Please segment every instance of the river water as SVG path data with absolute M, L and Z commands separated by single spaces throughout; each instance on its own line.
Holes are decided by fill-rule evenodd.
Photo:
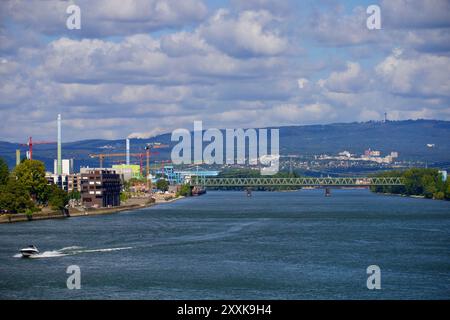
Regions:
M 294 192 L 254 192 L 252 197 L 246 197 L 244 192 L 212 191 L 205 195 L 139 210 L 108 215 L 49 220 L 0 225 L 0 298 L 19 299 L 291 299 L 450 299 L 450 202 L 426 200 L 373 194 L 366 190 L 332 190 L 332 197 L 324 197 L 322 190 L 303 190 Z M 367 277 L 366 269 L 370 265 L 379 265 L 381 272 L 381 290 L 369 290 L 366 285 Z M 78 265 L 81 271 L 81 290 L 70 290 L 66 288 L 67 268 L 71 265 Z M 34 259 L 17 258 L 19 248 L 32 243 L 37 244 L 42 254 Z

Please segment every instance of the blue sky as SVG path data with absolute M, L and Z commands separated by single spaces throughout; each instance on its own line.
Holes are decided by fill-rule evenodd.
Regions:
M 147 137 L 179 128 L 192 128 L 194 120 L 202 120 L 204 127 L 237 128 L 381 120 L 385 111 L 392 120 L 424 118 L 450 120 L 450 0 L 314 1 L 270 0 L 133 0 L 14 1 L 0 1 L 0 117 L 9 125 L 0 127 L 0 140 L 23 142 L 30 135 L 37 139 L 54 139 L 56 132 L 56 114 L 63 113 L 64 141 L 99 138 Z M 380 5 L 382 30 L 369 30 L 366 26 L 366 8 L 373 4 Z M 66 25 L 66 8 L 73 3 L 81 8 L 81 30 L 67 30 Z

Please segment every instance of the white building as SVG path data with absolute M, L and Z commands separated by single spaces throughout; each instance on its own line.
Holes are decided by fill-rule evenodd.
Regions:
M 448 174 L 446 170 L 440 170 L 439 173 L 441 174 L 442 180 L 442 181 L 446 182 L 447 180 L 447 178 Z
M 69 175 L 73 173 L 73 159 L 62 159 L 62 175 Z M 54 174 L 57 174 L 57 161 L 55 158 L 54 163 Z

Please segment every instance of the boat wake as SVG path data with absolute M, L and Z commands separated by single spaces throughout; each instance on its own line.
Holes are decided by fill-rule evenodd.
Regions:
M 234 236 L 250 227 L 261 223 L 262 221 L 253 221 L 233 225 L 224 230 L 216 232 L 197 235 L 188 235 L 172 238 L 166 242 L 153 243 L 144 245 L 139 245 L 123 247 L 105 248 L 93 249 L 77 246 L 72 246 L 50 251 L 45 251 L 41 253 L 31 255 L 27 258 L 33 259 L 54 258 L 89 253 L 100 253 L 134 249 L 159 246 L 168 246 L 179 245 L 196 243 L 200 242 L 220 240 L 221 239 Z M 13 256 L 16 258 L 21 258 L 22 254 L 17 254 Z
M 72 246 L 70 247 L 65 247 L 58 250 L 47 251 L 37 254 L 31 256 L 28 258 L 35 259 L 50 258 L 68 256 L 86 253 L 105 252 L 110 252 L 122 250 L 128 250 L 134 247 L 119 247 L 113 248 L 91 249 L 87 249 L 82 247 L 76 246 Z M 16 258 L 21 258 L 23 254 L 17 254 L 13 256 Z

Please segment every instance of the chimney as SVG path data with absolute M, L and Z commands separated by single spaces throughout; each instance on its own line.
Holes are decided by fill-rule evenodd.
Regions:
M 58 114 L 57 121 L 58 132 L 57 143 L 57 173 L 58 175 L 62 175 L 62 166 L 61 147 L 61 114 Z
M 126 165 L 130 165 L 130 140 L 128 139 L 126 139 Z
M 20 164 L 21 160 L 21 158 L 20 149 L 17 149 L 16 152 L 16 166 L 18 166 Z

